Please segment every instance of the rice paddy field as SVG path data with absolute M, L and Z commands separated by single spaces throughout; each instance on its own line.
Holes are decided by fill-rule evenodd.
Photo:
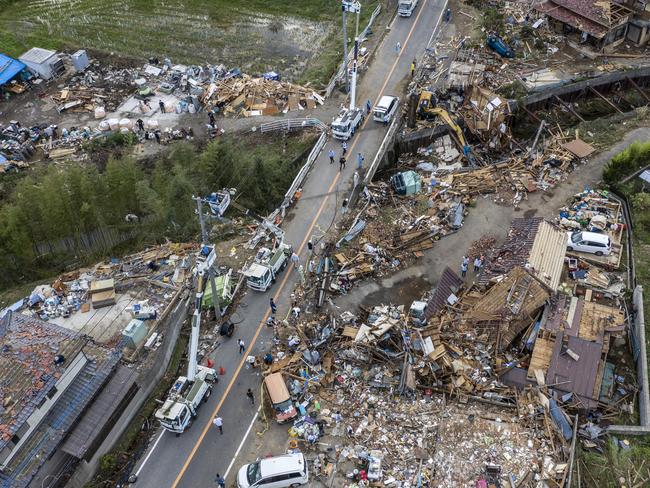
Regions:
M 99 0 L 0 0 L 0 51 L 16 57 L 33 46 L 74 50 L 81 48 L 98 50 L 118 55 L 142 58 L 151 56 L 171 58 L 174 63 L 207 63 L 238 67 L 247 72 L 277 69 L 304 83 L 303 75 L 309 67 L 309 81 L 323 82 L 333 70 L 332 61 L 336 59 L 337 41 L 340 37 L 340 2 L 335 0 Z M 377 0 L 361 1 L 363 17 L 368 17 L 377 4 Z

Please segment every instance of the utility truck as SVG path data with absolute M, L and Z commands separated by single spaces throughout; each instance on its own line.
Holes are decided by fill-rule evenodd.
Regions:
M 350 139 L 361 125 L 365 117 L 365 113 L 363 109 L 355 106 L 356 88 L 358 65 L 357 67 L 358 53 L 358 39 L 355 39 L 354 56 L 353 60 L 352 75 L 350 87 L 350 100 L 349 107 L 343 108 L 331 124 L 333 137 L 337 139 L 344 140 Z
M 398 15 L 402 17 L 410 17 L 414 11 L 418 3 L 418 0 L 399 0 L 398 5 Z
M 196 278 L 196 290 L 190 342 L 189 347 L 187 375 L 179 377 L 175 382 L 162 406 L 156 411 L 155 416 L 164 429 L 179 435 L 185 431 L 192 423 L 202 402 L 207 400 L 211 394 L 212 384 L 218 380 L 214 369 L 198 365 L 197 360 L 199 337 L 201 322 L 201 313 L 203 297 L 208 280 L 214 286 L 214 268 L 216 261 L 216 250 L 214 245 L 207 245 L 203 244 L 197 256 L 197 262 L 195 270 Z
M 244 273 L 246 277 L 248 287 L 256 291 L 265 292 L 276 280 L 277 275 L 285 269 L 293 252 L 291 245 L 281 242 L 272 250 L 265 247 L 261 248 L 258 252 L 253 263 L 248 267 Z
M 348 140 L 353 136 L 355 132 L 362 124 L 364 117 L 364 111 L 360 108 L 343 108 L 331 124 L 333 137 L 340 140 Z

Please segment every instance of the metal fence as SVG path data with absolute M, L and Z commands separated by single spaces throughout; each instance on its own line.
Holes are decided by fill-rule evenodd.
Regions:
M 334 89 L 339 80 L 343 77 L 347 65 L 354 55 L 354 50 L 351 50 L 346 63 L 342 62 L 337 71 L 331 79 L 325 90 L 325 98 L 329 97 Z M 376 18 L 381 12 L 381 4 L 379 4 L 373 12 L 366 26 L 363 31 L 359 35 L 359 42 L 363 41 L 366 37 L 372 25 Z
M 369 184 L 372 180 L 378 168 L 388 149 L 393 142 L 396 134 L 402 122 L 401 116 L 396 116 L 393 120 L 379 148 L 373 161 L 369 167 L 363 181 L 364 186 Z
M 284 119 L 272 122 L 264 123 L 259 126 L 259 130 L 263 133 L 275 131 L 287 131 L 310 128 L 316 128 L 322 131 L 328 131 L 328 126 L 318 119 L 314 118 L 292 118 L 290 119 Z

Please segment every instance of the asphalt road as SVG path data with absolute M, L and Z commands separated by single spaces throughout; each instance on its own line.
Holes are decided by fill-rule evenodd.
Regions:
M 247 433 L 257 409 L 246 397 L 245 392 L 249 387 L 259 396 L 261 378 L 258 372 L 246 368 L 243 361 L 248 353 L 258 354 L 269 349 L 272 333 L 263 325 L 269 313 L 269 298 L 273 295 L 279 306 L 279 316 L 283 316 L 289 307 L 288 298 L 299 274 L 290 266 L 270 291 L 264 294 L 248 292 L 240 304 L 239 315 L 244 319 L 231 339 L 222 340 L 214 355 L 215 368 L 224 367 L 226 371 L 206 404 L 202 406 L 191 428 L 179 437 L 169 433 L 156 433 L 148 450 L 136 466 L 137 486 L 150 488 L 181 487 L 213 487 L 216 473 L 224 475 L 230 466 L 227 479 L 228 485 L 234 482 L 238 467 L 249 460 L 234 458 Z M 365 125 L 348 144 L 348 165 L 341 173 L 338 164 L 330 165 L 327 154 L 331 148 L 340 156 L 340 143 L 332 139 L 324 148 L 303 189 L 302 199 L 297 203 L 283 226 L 287 242 L 291 243 L 304 261 L 307 252 L 306 243 L 313 236 L 318 239 L 337 217 L 344 195 L 348 195 L 356 165 L 356 153 L 361 152 L 369 166 L 381 143 L 387 129 L 381 124 L 366 119 Z M 423 52 L 442 15 L 446 0 L 422 0 L 411 18 L 395 18 L 376 52 L 373 62 L 362 76 L 357 92 L 359 106 L 369 99 L 374 103 L 383 95 L 396 95 L 404 88 L 412 60 Z M 224 419 L 223 436 L 213 427 L 211 421 L 217 413 Z M 237 338 L 245 340 L 248 351 L 241 356 L 238 351 Z M 399 54 L 396 48 L 398 42 L 402 45 Z M 377 26 L 374 30 L 379 33 L 382 26 Z

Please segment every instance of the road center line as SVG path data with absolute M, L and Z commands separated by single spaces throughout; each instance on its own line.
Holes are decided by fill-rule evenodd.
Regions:
M 222 397 L 213 411 L 204 428 L 187 458 L 175 480 L 172 484 L 170 488 L 177 488 L 181 480 L 208 432 L 212 424 L 212 420 L 220 410 L 230 391 L 235 383 L 240 372 L 245 363 L 246 358 L 251 352 L 256 341 L 268 318 L 270 310 L 267 310 L 257 328 L 253 338 L 250 343 L 225 391 L 223 392 Z M 378 102 L 394 71 L 413 33 L 428 0 L 424 0 L 422 7 L 417 15 L 400 51 L 395 60 L 388 74 L 376 100 Z M 316 225 L 329 198 L 327 194 L 323 200 L 296 254 L 301 254 Z M 285 275 L 274 296 L 274 300 L 278 300 L 294 267 L 292 263 L 286 270 Z M 332 192 L 341 177 L 342 172 L 338 172 L 327 191 L 328 194 Z M 351 154 L 359 139 L 360 130 L 356 136 L 354 141 L 349 149 Z M 371 118 L 367 117 L 362 126 L 362 130 Z

